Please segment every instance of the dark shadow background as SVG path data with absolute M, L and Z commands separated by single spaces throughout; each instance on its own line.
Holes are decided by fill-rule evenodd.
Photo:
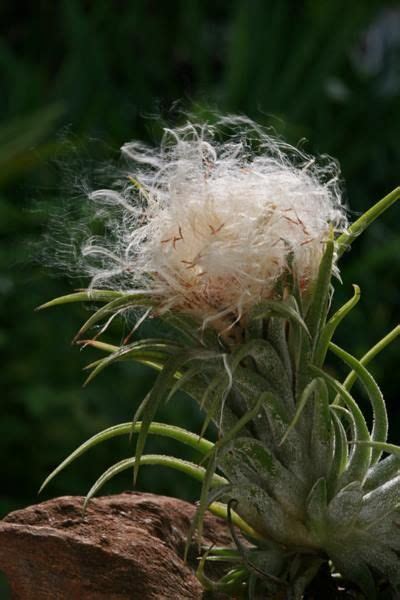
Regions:
M 341 162 L 346 194 L 354 217 L 400 183 L 400 4 L 393 2 L 304 1 L 276 0 L 225 1 L 219 0 L 50 1 L 3 3 L 0 9 L 0 115 L 0 345 L 1 361 L 0 450 L 0 515 L 37 501 L 37 488 L 52 468 L 79 443 L 104 427 L 131 419 L 135 406 L 154 380 L 151 372 L 133 365 L 114 366 L 84 390 L 82 367 L 96 355 L 69 344 L 86 314 L 83 307 L 71 305 L 43 313 L 33 312 L 38 304 L 86 283 L 55 274 L 33 261 L 47 221 L 46 214 L 57 208 L 70 190 L 62 172 L 73 171 L 77 155 L 85 167 L 85 156 L 117 159 L 120 144 L 135 138 L 158 143 L 162 120 L 171 124 L 182 121 L 181 109 L 191 110 L 201 118 L 213 109 L 223 112 L 243 113 L 270 127 L 294 144 L 306 137 L 305 151 L 331 154 Z M 351 282 L 360 283 L 363 299 L 337 336 L 338 342 L 359 356 L 398 323 L 400 299 L 400 206 L 395 207 L 370 229 L 342 261 L 343 285 L 337 284 L 336 306 L 352 294 Z M 106 467 L 133 451 L 125 439 L 99 446 L 56 479 L 42 498 L 65 494 L 83 494 Z M 391 413 L 391 440 L 399 443 L 399 342 L 380 355 L 373 368 L 387 398 Z M 199 491 L 196 485 L 172 472 L 151 467 L 142 470 L 139 488 L 194 499 Z M 157 417 L 198 431 L 202 421 L 195 406 L 186 397 L 177 397 Z M 130 474 L 105 487 L 105 492 L 131 488 Z M 150 448 L 189 455 L 166 441 L 151 443 Z M 95 139 L 98 150 L 87 151 L 88 140 Z

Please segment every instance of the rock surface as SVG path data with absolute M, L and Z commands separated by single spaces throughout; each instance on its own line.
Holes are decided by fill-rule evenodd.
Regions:
M 14 600 L 137 600 L 203 599 L 201 587 L 194 574 L 197 551 L 192 547 L 188 564 L 183 563 L 183 555 L 187 533 L 195 511 L 195 506 L 177 499 L 142 493 L 125 493 L 120 495 L 97 498 L 90 501 L 86 514 L 82 514 L 83 497 L 61 497 L 9 514 L 0 524 L 0 568 L 8 579 Z M 225 523 L 209 514 L 205 519 L 204 544 L 230 545 L 231 541 Z

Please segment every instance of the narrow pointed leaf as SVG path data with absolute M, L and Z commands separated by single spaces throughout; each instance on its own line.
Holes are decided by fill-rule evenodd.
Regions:
M 400 484 L 400 475 L 397 475 L 377 488 L 372 490 L 363 496 L 363 501 L 359 521 L 362 527 L 366 526 L 371 527 L 386 515 L 400 508 L 399 488 Z
M 364 487 L 365 491 L 370 491 L 375 488 L 378 487 L 398 474 L 400 470 L 400 447 L 390 444 L 385 444 L 385 448 L 380 448 L 385 452 L 389 452 L 390 455 L 381 460 L 371 467 L 368 472 Z
M 328 491 L 330 495 L 336 488 L 337 482 L 340 476 L 343 472 L 346 466 L 348 459 L 348 444 L 345 430 L 342 423 L 336 413 L 334 409 L 343 408 L 341 407 L 331 407 L 332 413 L 332 419 L 334 430 L 334 452 L 329 474 L 328 479 Z
M 208 499 L 208 495 L 212 480 L 217 464 L 218 456 L 221 451 L 245 426 L 249 422 L 258 414 L 263 403 L 270 394 L 264 392 L 259 398 L 253 408 L 240 419 L 230 431 L 229 431 L 219 440 L 214 445 L 209 456 L 208 464 L 206 469 L 197 510 L 188 534 L 187 548 L 196 529 L 200 539 L 202 535 L 202 527 L 204 516 L 209 504 Z
M 144 354 L 144 358 L 152 362 L 164 364 L 172 354 L 179 350 L 179 346 L 163 340 L 151 339 L 141 341 L 137 341 L 125 346 L 120 347 L 116 352 L 106 357 L 99 362 L 86 380 L 85 385 L 92 381 L 103 369 L 117 361 L 124 360 L 130 358 L 135 359 L 135 356 L 142 359 Z
M 198 346 L 203 346 L 209 348 L 219 348 L 220 346 L 217 334 L 213 329 L 202 329 L 202 324 L 189 315 L 177 313 L 167 312 L 158 318 L 182 334 L 191 345 Z
M 304 409 L 306 404 L 313 394 L 318 388 L 318 383 L 319 379 L 317 378 L 311 381 L 305 388 L 302 393 L 299 401 L 297 405 L 295 414 L 284 434 L 279 444 L 282 445 L 285 441 L 294 427 L 295 427 Z
M 271 316 L 280 317 L 296 323 L 303 329 L 307 336 L 311 336 L 307 326 L 300 313 L 286 301 L 265 300 L 260 304 L 255 306 L 251 314 L 250 318 L 256 320 L 266 318 Z
M 371 436 L 373 441 L 386 442 L 388 433 L 388 420 L 386 408 L 383 396 L 375 380 L 363 364 L 350 354 L 331 342 L 329 344 L 329 349 L 338 356 L 356 372 L 366 391 L 370 401 L 373 410 L 374 422 Z M 381 452 L 375 447 L 371 457 L 372 463 L 377 462 L 381 456 Z
M 93 314 L 90 317 L 81 327 L 75 337 L 75 339 L 79 338 L 87 331 L 100 321 L 117 313 L 131 308 L 147 307 L 152 306 L 154 300 L 143 294 L 125 294 L 124 296 L 116 298 L 99 309 Z
M 311 370 L 320 376 L 325 378 L 326 382 L 335 392 L 339 394 L 354 418 L 357 440 L 370 441 L 370 435 L 363 414 L 355 401 L 349 392 L 335 379 L 327 373 L 316 367 L 312 366 Z M 357 480 L 363 481 L 370 465 L 371 455 L 371 451 L 364 451 L 369 447 L 359 445 L 351 456 L 348 466 L 342 476 L 341 481 L 342 487 L 351 481 Z
M 358 480 L 350 483 L 339 491 L 330 502 L 328 506 L 328 516 L 331 528 L 337 532 L 341 532 L 345 535 L 355 523 L 361 510 L 363 499 L 363 492 L 361 483 Z
M 292 384 L 293 377 L 292 366 L 288 345 L 286 329 L 286 322 L 282 319 L 275 317 L 271 317 L 268 322 L 268 327 L 267 338 L 270 342 L 279 356 L 284 366 L 289 381 Z M 260 336 L 258 334 L 258 338 L 262 337 L 262 331 Z
M 171 388 L 165 402 L 168 402 L 177 392 L 186 387 L 190 387 L 190 383 L 196 378 L 203 373 L 204 373 L 205 369 L 204 365 L 199 366 L 195 366 L 189 369 L 179 378 L 177 380 Z
M 226 433 L 221 439 L 216 442 L 216 446 L 219 450 L 227 444 L 236 436 L 242 431 L 246 424 L 250 422 L 257 417 L 264 403 L 268 403 L 269 401 L 274 395 L 269 392 L 263 392 L 260 396 L 252 408 L 238 420 L 238 422 L 233 426 L 231 430 Z
M 274 451 L 270 451 L 263 443 L 251 437 L 242 436 L 233 438 L 219 458 L 219 465 L 222 472 L 233 484 L 246 486 L 249 482 L 261 487 L 277 500 L 288 514 L 297 519 L 301 520 L 304 515 L 303 499 L 306 493 L 307 486 L 297 476 L 279 461 Z
M 322 328 L 325 324 L 332 273 L 332 267 L 334 255 L 334 244 L 332 238 L 326 242 L 326 248 L 321 261 L 317 279 L 314 285 L 312 301 L 306 318 L 306 322 L 314 343 L 316 342 Z
M 327 487 L 325 478 L 321 478 L 316 481 L 309 494 L 306 501 L 307 517 L 309 523 L 312 529 L 319 539 L 320 543 L 324 543 L 323 542 L 327 533 L 326 529 L 327 529 L 326 517 L 327 513 Z
M 340 257 L 351 245 L 354 240 L 373 222 L 385 211 L 390 207 L 398 200 L 400 199 L 400 187 L 397 187 L 391 192 L 368 210 L 356 221 L 349 227 L 347 231 L 338 237 L 335 243 L 338 257 Z
M 264 538 L 243 519 L 232 509 L 231 514 L 233 524 L 237 527 L 247 536 L 255 540 L 260 541 L 264 541 Z M 228 510 L 227 505 L 220 502 L 212 502 L 208 508 L 211 513 L 216 516 L 226 520 L 228 516 Z
M 379 449 L 380 451 L 389 453 L 394 455 L 400 458 L 400 446 L 394 444 L 375 441 L 369 440 L 355 440 L 350 442 L 352 444 L 362 446 L 360 445 L 367 446 L 373 448 Z
M 205 473 L 204 468 L 192 462 L 169 456 L 161 455 L 145 455 L 140 458 L 141 465 L 157 465 L 169 467 L 183 472 L 189 475 L 199 481 L 203 481 Z M 136 461 L 135 457 L 122 460 L 105 471 L 98 479 L 89 491 L 85 499 L 84 506 L 85 508 L 92 497 L 111 479 L 117 474 L 135 466 Z M 226 479 L 220 476 L 215 474 L 212 479 L 211 486 L 216 486 L 225 485 L 228 483 Z
M 366 366 L 376 356 L 399 336 L 400 336 L 400 325 L 398 325 L 392 330 L 378 342 L 361 358 L 359 362 L 364 366 Z M 353 370 L 348 375 L 342 385 L 349 391 L 357 379 L 357 373 Z
M 238 373 L 245 373 L 247 369 L 243 366 L 241 371 L 239 371 L 239 366 L 246 357 L 251 357 L 256 364 L 257 370 L 264 381 L 264 389 L 277 395 L 288 412 L 292 412 L 294 408 L 294 402 L 291 384 L 286 370 L 279 355 L 269 341 L 260 339 L 254 339 L 240 346 L 232 355 L 230 366 L 235 386 L 239 381 Z M 255 382 L 255 375 L 253 370 L 251 377 Z
M 325 325 L 328 307 L 334 254 L 334 247 L 332 239 L 326 241 L 326 248 L 319 267 L 318 275 L 313 287 L 311 303 L 306 318 L 306 322 L 311 335 L 311 342 L 303 336 L 300 342 L 300 352 L 297 357 L 296 390 L 298 397 L 302 393 L 310 378 L 309 367 L 313 360 L 314 354 L 321 330 Z
M 287 514 L 279 503 L 261 487 L 249 482 L 247 485 L 234 485 L 230 494 L 231 498 L 237 500 L 238 504 L 235 508 L 236 512 L 246 521 L 250 523 L 263 537 L 272 538 L 279 543 L 298 546 L 304 545 L 308 546 L 313 543 L 311 541 L 311 536 L 302 522 Z
M 120 350 L 120 346 L 118 346 L 99 341 L 95 340 L 89 340 L 82 340 L 77 343 L 85 347 L 88 346 L 101 350 L 108 353 L 112 353 L 116 352 Z
M 312 417 L 312 424 L 310 444 L 310 455 L 314 458 L 313 462 L 314 470 L 314 477 L 317 478 L 322 476 L 327 478 L 333 456 L 332 420 L 329 405 L 329 395 L 327 385 L 323 379 L 318 378 L 317 390 L 313 397 L 313 401 L 314 409 Z
M 40 310 L 52 307 L 69 303 L 90 301 L 91 302 L 109 302 L 112 300 L 123 297 L 126 293 L 112 290 L 83 290 L 56 298 L 43 304 L 36 308 L 36 310 Z
M 134 416 L 133 424 L 134 426 L 140 416 L 142 420 L 142 424 L 140 428 L 136 445 L 135 454 L 136 461 L 134 467 L 134 482 L 136 482 L 140 464 L 140 459 L 142 455 L 149 430 L 151 424 L 158 408 L 162 400 L 165 399 L 171 386 L 178 370 L 189 358 L 187 355 L 183 356 L 180 354 L 170 358 L 158 376 L 155 383 L 146 400 L 141 406 Z
M 50 481 L 75 460 L 89 450 L 98 444 L 118 436 L 126 435 L 130 436 L 132 432 L 132 422 L 127 422 L 106 429 L 93 436 L 81 445 L 54 469 L 46 479 L 39 490 L 39 494 Z M 161 423 L 153 422 L 149 428 L 149 434 L 159 435 L 170 438 L 188 445 L 203 454 L 206 454 L 212 450 L 213 443 L 206 440 L 204 438 L 200 439 L 198 435 L 179 427 Z M 133 432 L 136 433 L 140 430 L 142 423 L 139 421 L 133 425 Z
M 103 363 L 107 359 L 102 358 L 92 362 L 84 367 L 84 371 L 99 368 L 101 369 L 95 374 L 85 381 L 84 385 L 86 385 L 104 368 L 115 362 L 130 360 L 151 368 L 157 371 L 161 371 L 168 357 L 159 353 L 152 352 L 148 350 L 135 349 L 129 352 L 128 354 L 116 357 L 111 363 L 109 362 Z
M 360 298 L 360 289 L 358 285 L 353 285 L 354 291 L 353 297 L 344 304 L 329 320 L 323 328 L 320 336 L 318 342 L 314 357 L 314 364 L 321 367 L 324 363 L 329 344 L 337 328 L 341 322 L 356 305 Z

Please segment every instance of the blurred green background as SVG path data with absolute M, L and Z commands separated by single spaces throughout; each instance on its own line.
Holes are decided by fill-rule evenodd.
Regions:
M 131 419 L 136 404 L 154 380 L 151 372 L 133 365 L 113 366 L 84 390 L 82 369 L 95 355 L 89 351 L 81 352 L 69 343 L 86 315 L 84 307 L 72 305 L 42 313 L 33 312 L 37 305 L 86 283 L 53 273 L 33 260 L 50 213 L 60 206 L 72 176 L 79 180 L 81 169 L 74 171 L 77 161 L 84 169 L 89 139 L 105 159 L 117 159 L 121 143 L 134 139 L 158 142 L 162 121 L 174 124 L 182 119 L 181 108 L 204 117 L 213 108 L 221 112 L 243 113 L 270 127 L 296 145 L 302 137 L 305 151 L 331 154 L 341 162 L 346 194 L 355 216 L 400 183 L 400 4 L 392 2 L 271 0 L 227 1 L 218 0 L 122 1 L 47 0 L 24 4 L 3 1 L 0 8 L 2 31 L 0 42 L 1 119 L 0 130 L 0 307 L 1 397 L 0 412 L 0 515 L 37 501 L 37 488 L 52 468 L 76 445 L 104 427 Z M 336 284 L 335 306 L 351 295 L 351 282 L 360 283 L 363 297 L 347 326 L 339 330 L 338 342 L 359 356 L 398 322 L 400 301 L 400 206 L 396 206 L 354 245 L 354 250 L 342 260 L 343 285 Z M 104 468 L 132 451 L 125 439 L 99 446 L 55 480 L 42 498 L 65 494 L 83 494 Z M 383 388 L 391 409 L 391 441 L 400 442 L 398 343 L 381 354 L 373 369 Z M 142 471 L 139 488 L 194 499 L 199 488 L 181 476 L 151 467 Z M 169 403 L 158 417 L 199 431 L 201 419 L 195 406 L 183 396 Z M 103 492 L 132 488 L 129 475 L 120 477 Z M 153 449 L 182 452 L 164 442 L 153 442 Z

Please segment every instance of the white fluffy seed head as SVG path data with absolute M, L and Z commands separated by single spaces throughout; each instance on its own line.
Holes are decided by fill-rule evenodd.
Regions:
M 104 237 L 89 237 L 82 247 L 82 256 L 93 287 L 141 289 L 153 294 L 159 310 L 171 310 L 192 313 L 204 323 L 232 323 L 246 315 L 253 306 L 263 300 L 276 297 L 278 280 L 289 268 L 305 291 L 315 278 L 330 230 L 342 232 L 347 224 L 338 184 L 338 169 L 335 162 L 326 158 L 317 161 L 268 134 L 249 120 L 241 118 L 222 119 L 216 127 L 192 124 L 173 130 L 166 130 L 161 146 L 155 149 L 136 143 L 127 144 L 121 149 L 128 161 L 128 169 L 114 189 L 101 189 L 90 194 L 99 216 L 104 220 L 106 231 Z M 226 141 L 219 141 L 220 127 L 233 131 Z

